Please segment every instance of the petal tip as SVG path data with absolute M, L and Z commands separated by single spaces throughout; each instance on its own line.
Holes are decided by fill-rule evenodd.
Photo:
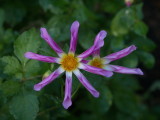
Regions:
M 25 57 L 29 59 L 32 53 L 33 52 L 26 52 L 24 55 Z
M 131 48 L 132 50 L 136 50 L 138 48 L 134 45 L 132 45 Z
M 67 109 L 72 105 L 72 101 L 65 101 L 62 103 L 64 108 Z
M 141 75 L 145 75 L 144 74 L 140 68 L 138 68 L 136 69 L 137 73 L 137 74 Z
M 38 84 L 37 84 L 35 85 L 34 86 L 34 90 L 36 91 L 40 91 L 42 87 Z
M 98 98 L 100 94 L 98 91 L 96 91 L 93 93 L 91 94 L 96 98 Z
M 110 77 L 113 76 L 113 72 L 108 73 L 110 74 L 106 74 L 106 77 Z
M 71 31 L 73 31 L 79 28 L 79 24 L 80 25 L 78 21 L 74 21 L 71 26 Z

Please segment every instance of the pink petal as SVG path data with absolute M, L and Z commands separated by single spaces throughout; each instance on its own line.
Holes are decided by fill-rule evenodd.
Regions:
M 114 65 L 108 65 L 104 68 L 108 70 L 107 66 L 108 67 L 109 67 L 110 70 L 118 73 L 131 74 L 143 75 L 143 71 L 142 73 L 141 69 L 137 68 L 128 68 L 120 66 Z
M 46 29 L 47 28 L 42 28 L 40 30 L 41 32 L 41 36 L 49 45 L 59 56 L 63 53 L 65 53 L 63 51 L 58 45 L 51 37 L 48 33 Z
M 89 61 L 90 60 L 83 60 L 80 62 L 87 64 Z
M 104 38 L 106 37 L 107 33 L 107 32 L 103 30 L 99 32 L 95 39 L 94 44 L 94 45 L 84 52 L 82 54 L 78 55 L 78 57 L 83 59 L 87 57 L 91 54 L 93 53 L 93 51 L 99 50 L 104 44 Z
M 51 74 L 39 83 L 35 85 L 34 86 L 34 90 L 39 91 L 45 86 L 47 85 L 57 78 L 60 74 L 64 72 L 65 71 L 61 68 L 59 68 L 56 70 Z
M 112 61 L 122 58 L 133 52 L 135 49 L 136 51 L 136 46 L 134 45 L 133 45 L 129 46 L 129 47 L 115 53 L 113 53 L 103 58 L 106 59 L 106 64 L 107 64 Z
M 80 22 L 77 21 L 73 22 L 73 23 L 71 27 L 71 36 L 70 47 L 69 51 L 74 53 L 76 49 L 77 42 L 78 32 L 79 27 L 79 23 Z
M 106 69 L 103 69 L 91 66 L 86 64 L 82 64 L 79 68 L 84 70 L 88 72 L 89 72 L 100 75 L 107 77 L 111 77 L 113 74 L 113 72 L 105 70 Z
M 94 97 L 99 97 L 99 92 L 93 87 L 92 86 L 82 73 L 78 70 L 78 69 L 74 71 L 74 73 L 82 84 Z
M 65 95 L 63 103 L 64 108 L 67 109 L 72 105 L 71 97 L 72 87 L 72 72 L 68 73 L 70 72 L 66 72 L 66 76 L 65 89 Z
M 32 59 L 45 62 L 52 63 L 59 63 L 59 58 L 58 58 L 47 56 L 40 55 L 32 52 L 26 52 L 25 55 L 26 58 L 31 59 Z

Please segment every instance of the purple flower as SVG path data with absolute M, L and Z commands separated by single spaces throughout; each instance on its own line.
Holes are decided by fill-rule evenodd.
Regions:
M 120 66 L 114 65 L 112 65 L 109 63 L 115 60 L 120 59 L 128 55 L 135 50 L 136 50 L 136 49 L 135 45 L 132 45 L 120 51 L 115 53 L 113 53 L 102 58 L 100 58 L 100 48 L 96 50 L 92 53 L 93 55 L 93 59 L 89 61 L 85 60 L 83 60 L 83 63 L 85 63 L 98 68 L 102 68 L 102 69 L 114 72 L 126 74 L 134 74 L 143 75 L 143 71 L 142 73 L 141 69 L 137 68 L 128 68 Z
M 127 7 L 130 7 L 134 1 L 135 0 L 125 0 L 125 3 Z
M 50 36 L 45 28 L 41 28 L 40 30 L 41 32 L 41 36 L 49 45 L 58 55 L 60 57 L 55 57 L 45 56 L 30 52 L 25 53 L 25 57 L 29 59 L 33 59 L 45 62 L 52 63 L 56 63 L 60 64 L 59 68 L 57 69 L 47 77 L 39 83 L 34 86 L 34 90 L 38 91 L 42 89 L 42 88 L 50 83 L 54 80 L 61 74 L 64 72 L 66 72 L 65 90 L 65 94 L 63 104 L 64 108 L 68 109 L 72 104 L 71 98 L 72 86 L 72 74 L 74 73 L 86 89 L 95 97 L 99 97 L 99 92 L 94 88 L 80 71 L 79 69 L 82 69 L 89 72 L 107 77 L 108 77 L 112 76 L 113 72 L 99 68 L 88 65 L 82 62 L 85 58 L 89 56 L 95 50 L 97 50 L 104 45 L 104 40 L 103 40 L 106 36 L 106 32 L 104 31 L 100 31 L 96 37 L 93 45 L 89 49 L 77 56 L 75 54 L 77 42 L 78 35 L 79 23 L 80 22 L 76 21 L 71 25 L 71 30 L 70 28 L 71 33 L 70 48 L 68 53 L 63 52 L 63 51 L 57 44 Z

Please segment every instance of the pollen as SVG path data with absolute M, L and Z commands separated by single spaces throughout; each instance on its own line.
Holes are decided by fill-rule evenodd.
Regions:
M 103 64 L 103 60 L 99 57 L 94 57 L 89 63 L 89 65 L 99 68 L 103 68 L 105 66 Z
M 66 54 L 62 55 L 61 62 L 60 63 L 62 67 L 65 71 L 72 71 L 76 69 L 78 67 L 79 63 L 78 58 L 75 57 L 73 53 L 68 53 L 70 54 Z

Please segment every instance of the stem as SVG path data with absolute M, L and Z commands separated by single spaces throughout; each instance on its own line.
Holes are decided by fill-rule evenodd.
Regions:
M 79 84 L 76 90 L 73 92 L 72 97 L 74 97 L 74 96 L 79 89 L 81 85 L 82 84 Z

